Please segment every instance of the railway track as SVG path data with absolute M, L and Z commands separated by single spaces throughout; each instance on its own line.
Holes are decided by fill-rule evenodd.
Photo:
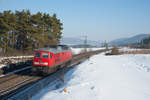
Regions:
M 20 71 L 9 74 L 2 77 L 0 77 L 0 84 L 4 83 L 5 82 L 14 78 L 18 77 L 19 76 L 17 75 L 22 73 L 23 74 L 27 72 L 25 71 L 29 72 L 29 69 L 32 67 L 28 67 L 28 68 Z
M 42 76 L 36 75 L 31 73 L 31 69 L 28 69 L 17 73 L 15 73 L 11 75 L 5 76 L 5 78 L 1 77 L 0 80 L 0 99 L 5 100 L 12 96 L 18 92 L 24 89 L 30 85 L 31 85 L 48 76 Z M 93 51 L 86 53 L 85 53 L 74 55 L 70 66 L 76 65 L 77 64 L 88 58 L 93 55 L 96 54 L 106 51 L 107 50 L 96 50 L 98 51 Z M 65 67 L 68 68 L 65 70 L 69 70 L 70 68 Z M 55 72 L 56 73 L 59 71 Z M 59 74 L 58 75 L 59 77 Z

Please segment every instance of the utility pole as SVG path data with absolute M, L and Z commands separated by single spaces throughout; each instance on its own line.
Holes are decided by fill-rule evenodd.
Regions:
M 84 47 L 84 51 L 87 52 L 87 36 L 83 36 L 85 37 L 84 44 L 83 43 Z
M 105 39 L 104 46 L 106 49 L 107 51 L 108 49 L 108 45 L 106 41 Z

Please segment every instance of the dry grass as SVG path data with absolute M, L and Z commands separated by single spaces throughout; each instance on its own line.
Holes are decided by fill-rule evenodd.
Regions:
M 106 53 L 104 54 L 108 56 L 111 55 L 120 55 L 120 54 L 119 50 L 117 46 L 115 46 L 110 50 L 112 51 Z
M 0 75 L 4 74 L 3 73 L 1 69 L 0 70 Z
M 63 90 L 66 94 L 67 92 L 67 88 L 65 86 Z
M 130 51 L 120 52 L 120 54 L 150 54 L 150 50 L 143 50 L 139 51 Z
M 111 54 L 114 55 L 119 55 L 120 54 L 119 50 L 117 46 L 114 46 L 112 49 Z
M 130 51 L 124 51 L 120 52 L 117 46 L 114 46 L 111 51 L 110 53 L 106 53 L 105 55 L 117 55 L 130 54 L 150 54 L 150 49 L 142 49 L 144 50 L 140 49 L 142 50 Z

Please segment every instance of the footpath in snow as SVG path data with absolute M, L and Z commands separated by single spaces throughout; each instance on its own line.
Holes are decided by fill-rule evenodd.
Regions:
M 59 88 L 57 89 L 51 89 L 55 86 L 49 86 L 44 89 L 38 94 L 31 99 L 34 100 L 150 100 L 150 55 L 126 55 L 108 56 L 103 55 L 105 54 L 100 54 L 92 57 L 76 67 L 70 71 L 65 75 L 66 79 L 65 83 Z M 66 92 L 63 91 L 64 87 L 66 87 Z

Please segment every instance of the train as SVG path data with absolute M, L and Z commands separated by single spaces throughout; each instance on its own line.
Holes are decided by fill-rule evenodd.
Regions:
M 66 45 L 57 45 L 53 46 L 47 46 L 47 47 L 34 50 L 34 57 L 32 63 L 32 71 L 38 73 L 36 72 L 41 73 L 44 75 L 46 74 L 46 75 L 54 72 L 59 68 L 61 68 L 65 66 L 66 66 L 71 63 L 72 57 L 72 50 Z

